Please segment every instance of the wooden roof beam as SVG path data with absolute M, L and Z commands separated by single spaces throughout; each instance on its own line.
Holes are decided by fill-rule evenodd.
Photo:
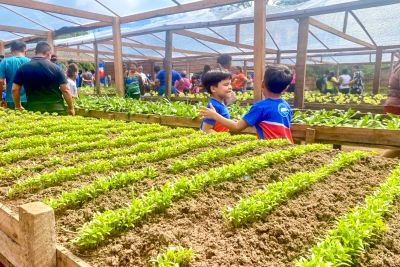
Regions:
M 252 45 L 240 44 L 227 40 L 216 38 L 186 30 L 176 30 L 175 33 L 180 35 L 197 39 L 214 43 L 222 44 L 223 45 L 230 46 L 238 48 L 242 48 L 246 49 L 253 50 L 253 46 Z M 277 50 L 268 48 L 266 48 L 266 52 L 269 53 L 277 53 Z
M 377 48 L 372 44 L 352 36 L 338 30 L 334 28 L 315 19 L 311 18 L 310 19 L 310 25 L 311 25 L 322 30 L 330 33 L 344 39 L 360 45 L 363 46 L 373 49 L 373 48 Z
M 134 48 L 139 48 L 156 50 L 160 51 L 164 51 L 165 49 L 165 47 L 136 43 L 122 42 L 122 46 Z M 173 52 L 179 53 L 199 55 L 212 55 L 212 53 L 205 52 L 201 52 L 183 49 L 173 48 Z M 103 42 L 100 43 L 104 44 L 111 45 L 113 44 L 113 41 L 107 41 Z
M 75 48 L 63 47 L 56 47 L 55 49 L 56 51 L 69 52 L 83 53 L 90 54 L 94 54 L 94 50 L 79 49 Z M 161 58 L 147 56 L 130 54 L 123 54 L 124 57 L 128 57 L 133 58 L 131 57 L 138 58 L 148 59 L 155 60 L 160 60 Z M 114 54 L 114 52 L 99 51 L 99 55 L 109 55 L 113 56 Z
M 32 29 L 24 28 L 20 27 L 8 26 L 4 25 L 0 25 L 0 31 L 11 32 L 26 34 L 29 34 L 39 36 L 46 36 L 47 38 L 48 31 Z
M 0 3 L 9 5 L 13 6 L 17 6 L 25 8 L 37 10 L 50 12 L 54 13 L 67 15 L 75 17 L 79 17 L 92 20 L 105 22 L 112 23 L 114 17 L 81 10 L 67 7 L 50 4 L 45 3 L 33 0 L 0 0 Z

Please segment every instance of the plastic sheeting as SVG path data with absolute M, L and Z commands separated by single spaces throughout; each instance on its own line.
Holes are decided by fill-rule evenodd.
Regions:
M 155 18 L 122 25 L 122 34 L 171 25 L 195 23 L 253 17 L 253 7 L 241 9 L 226 6 Z M 400 21 L 397 16 L 400 12 L 400 1 L 399 4 L 356 10 L 354 12 L 378 46 L 400 45 Z M 46 13 L 45 12 L 12 6 L 0 5 L 0 17 L 8 18 L 2 22 L 6 25 L 46 30 L 44 27 L 56 30 L 65 27 L 75 26 L 93 22 L 89 20 L 62 15 Z M 266 43 L 268 48 L 284 50 L 296 50 L 298 24 L 294 19 L 277 21 L 267 21 Z M 122 16 L 168 7 L 176 5 L 170 0 L 134 1 L 128 0 L 114 1 L 110 0 L 101 0 L 101 2 L 114 12 Z M 173 48 L 214 53 L 239 53 L 247 50 L 190 38 L 179 35 L 174 35 Z M 340 48 L 352 48 L 361 46 L 310 25 L 309 49 Z M 91 31 L 85 35 L 71 38 L 55 40 L 56 45 L 69 46 L 92 42 L 113 37 L 110 26 L 102 29 Z M 285 12 L 326 6 L 349 2 L 354 0 L 311 0 L 302 4 L 287 7 L 267 6 L 267 14 L 277 14 Z M 113 14 L 94 0 L 73 0 L 69 1 L 59 0 L 43 0 L 42 2 L 86 10 L 112 16 Z M 192 31 L 216 38 L 221 38 L 231 41 L 235 41 L 235 25 L 217 27 L 192 29 Z M 131 37 L 122 41 L 165 47 L 165 33 L 157 33 Z M 314 16 L 314 18 L 342 32 L 345 12 Z M 346 33 L 367 42 L 372 42 L 366 33 L 353 17 L 349 13 Z M 253 23 L 240 25 L 240 43 L 252 45 L 254 40 Z M 124 47 L 122 52 L 145 56 L 156 57 L 162 57 L 165 51 L 149 49 Z M 338 63 L 363 61 L 370 56 L 343 56 L 334 58 Z M 11 33 L 0 32 L 0 39 L 5 40 L 14 39 L 20 37 Z M 23 14 L 38 23 L 33 23 L 27 19 L 16 15 L 13 11 Z M 191 54 L 183 53 L 174 53 L 174 57 L 183 57 Z M 194 2 L 198 0 L 177 0 L 182 4 Z M 108 51 L 112 51 L 112 46 L 108 46 Z M 332 57 L 326 57 L 327 60 L 332 61 Z M 64 18 L 70 22 L 59 19 Z

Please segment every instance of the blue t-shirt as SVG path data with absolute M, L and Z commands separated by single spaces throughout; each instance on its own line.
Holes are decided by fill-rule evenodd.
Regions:
M 13 102 L 12 93 L 12 86 L 14 79 L 16 73 L 20 66 L 30 61 L 30 59 L 26 57 L 20 56 L 16 57 L 14 56 L 4 59 L 0 64 L 0 78 L 5 79 L 6 79 L 6 102 L 9 103 L 15 103 Z M 25 103 L 26 102 L 27 102 L 25 91 L 23 87 L 21 87 L 20 92 L 20 101 Z
M 207 106 L 209 109 L 210 107 L 210 103 L 212 104 L 218 114 L 219 114 L 225 118 L 230 119 L 229 111 L 228 110 L 226 106 L 222 103 L 213 98 L 211 98 Z M 203 123 L 207 123 L 214 126 L 213 129 L 214 130 L 217 132 L 227 132 L 230 130 L 229 129 L 223 126 L 223 125 L 216 121 L 211 119 L 203 119 L 202 123 L 200 127 L 200 129 L 201 131 L 203 127 Z
M 165 86 L 165 70 L 161 70 L 157 75 L 156 77 L 159 81 L 160 82 L 160 86 Z M 172 86 L 174 86 L 175 82 L 180 80 L 182 79 L 179 73 L 174 70 L 172 70 Z
M 266 139 L 272 139 L 279 138 L 288 139 L 292 144 L 293 141 L 290 129 L 290 124 L 292 115 L 292 111 L 289 105 L 285 100 L 281 99 L 273 99 L 269 98 L 264 100 L 256 102 L 251 108 L 249 112 L 242 118 L 247 124 L 256 128 L 258 137 L 263 140 Z

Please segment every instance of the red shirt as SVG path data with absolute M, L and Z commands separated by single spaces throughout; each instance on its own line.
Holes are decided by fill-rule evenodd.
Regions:
M 244 80 L 245 82 L 246 76 L 242 73 L 238 73 L 240 74 L 233 74 L 232 77 L 232 89 L 235 90 L 239 90 L 243 89 L 244 85 Z

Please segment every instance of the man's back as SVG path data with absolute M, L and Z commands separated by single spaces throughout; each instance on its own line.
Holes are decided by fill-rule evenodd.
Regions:
M 6 100 L 8 107 L 11 103 L 13 105 L 12 93 L 11 93 L 13 81 L 14 81 L 15 75 L 18 69 L 24 64 L 30 61 L 30 59 L 26 57 L 20 56 L 15 56 L 4 59 L 1 63 L 0 66 L 0 78 L 6 79 Z M 22 88 L 20 92 L 21 98 L 21 102 L 27 102 L 24 89 Z
M 59 88 L 61 84 L 66 84 L 67 82 L 65 75 L 58 67 L 46 59 L 41 57 L 34 57 L 31 61 L 25 64 L 18 70 L 14 80 L 14 83 L 25 86 L 25 88 L 28 105 L 35 103 L 63 103 L 62 93 Z

